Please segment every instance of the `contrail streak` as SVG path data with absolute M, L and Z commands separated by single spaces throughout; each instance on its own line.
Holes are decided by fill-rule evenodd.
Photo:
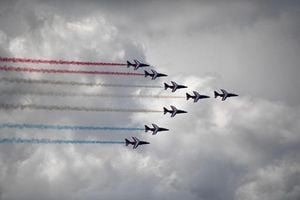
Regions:
M 10 78 L 2 77 L 4 78 L 0 78 L 0 82 L 16 83 L 21 84 L 40 84 L 59 85 L 77 86 L 81 86 L 100 87 L 117 87 L 136 88 L 163 88 L 162 86 L 154 85 L 140 85 L 120 84 L 116 84 L 96 83 L 89 83 L 83 82 L 69 81 L 65 81 L 45 80 L 30 79 L 14 78 Z
M 52 105 L 48 105 L 28 104 L 2 104 L 1 102 L 0 107 L 0 109 L 9 110 L 14 109 L 18 109 L 25 110 L 23 109 L 38 110 L 48 110 L 53 111 L 51 110 L 68 111 L 76 111 L 95 112 L 127 112 L 146 113 L 154 113 L 163 112 L 158 110 L 138 109 L 119 109 L 111 108 L 83 107 L 62 106 Z
M 74 130 L 95 131 L 101 131 L 99 130 L 106 131 L 142 131 L 145 129 L 143 128 L 137 128 L 119 127 L 99 126 L 82 126 L 62 125 L 54 125 L 34 124 L 21 124 L 3 123 L 5 124 L 0 124 L 0 129 L 10 128 L 11 129 L 41 129 L 46 130 L 50 129 L 59 130 Z
M 3 95 L 20 95 L 43 96 L 49 96 L 68 97 L 88 97 L 107 98 L 163 98 L 174 99 L 185 98 L 184 96 L 180 96 L 154 95 L 137 95 L 109 94 L 94 93 L 78 92 L 53 92 L 49 91 L 45 92 L 40 91 L 34 92 L 36 91 L 0 91 L 0 96 Z
M 0 144 L 16 144 L 21 143 L 40 144 L 122 144 L 126 143 L 122 141 L 111 141 L 93 140 L 70 140 L 52 139 L 47 139 L 43 138 L 39 139 L 33 138 L 16 138 L 12 137 L 14 138 L 0 138 Z
M 104 71 L 95 71 L 77 70 L 58 69 L 45 69 L 26 67 L 22 67 L 4 66 L 0 66 L 0 70 L 3 71 L 25 72 L 34 73 L 50 73 L 73 74 L 81 74 L 100 75 L 104 75 L 123 76 L 144 76 L 144 73 L 123 72 Z
M 126 64 L 124 63 L 106 62 L 91 62 L 73 61 L 55 60 L 48 60 L 36 59 L 18 58 L 0 57 L 0 62 L 5 62 L 24 63 L 34 63 L 39 64 L 37 63 L 50 64 L 55 64 L 74 65 L 80 65 L 97 66 L 126 66 Z

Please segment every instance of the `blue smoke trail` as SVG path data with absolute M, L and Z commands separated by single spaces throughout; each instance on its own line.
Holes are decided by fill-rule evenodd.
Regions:
M 64 140 L 54 139 L 56 140 L 48 139 L 37 139 L 31 138 L 27 139 L 23 138 L 0 138 L 0 144 L 15 144 L 22 143 L 41 144 L 125 144 L 125 142 L 121 141 L 110 141 L 92 140 Z
M 21 124 L 3 123 L 5 124 L 0 124 L 0 129 L 8 128 L 15 129 L 41 129 L 45 130 L 46 129 L 65 130 L 78 130 L 93 131 L 97 131 L 101 130 L 106 131 L 142 131 L 145 129 L 143 128 L 133 128 L 117 127 L 97 126 L 80 126 L 60 125 L 53 125 L 33 124 Z

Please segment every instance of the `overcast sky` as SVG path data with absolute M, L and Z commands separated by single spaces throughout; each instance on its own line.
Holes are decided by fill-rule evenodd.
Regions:
M 133 84 L 153 84 L 162 85 L 164 81 L 175 81 L 190 86 L 187 90 L 178 91 L 175 95 L 183 95 L 194 90 L 213 97 L 213 91 L 223 88 L 241 95 L 223 102 L 218 99 L 211 98 L 194 104 L 183 99 L 125 99 L 72 98 L 0 95 L 0 103 L 29 103 L 97 107 L 160 109 L 171 104 L 187 110 L 188 114 L 177 116 L 173 119 L 160 113 L 126 114 L 20 110 L 8 111 L 1 110 L 0 123 L 23 123 L 141 127 L 145 124 L 156 123 L 171 130 L 154 136 L 141 132 L 130 133 L 106 132 L 17 130 L 0 129 L 1 137 L 19 137 L 32 138 L 122 140 L 126 137 L 136 136 L 151 143 L 133 150 L 122 145 L 58 145 L 0 144 L 0 200 L 27 199 L 139 199 L 244 200 L 300 200 L 300 75 L 300 5 L 299 1 L 260 0 L 144 1 L 52 0 L 6 1 L 0 0 L 0 57 L 17 57 L 93 61 L 114 61 L 123 62 L 137 58 L 151 64 L 157 71 L 169 74 L 167 78 L 155 81 L 139 78 L 102 77 L 87 75 L 54 75 L 0 72 L 0 77 L 25 78 Z M 0 90 L 94 92 L 132 94 L 172 94 L 161 89 L 120 89 L 34 85 L 25 85 L 1 83 Z M 78 66 L 63 66 L 65 68 L 82 69 Z M 48 65 L 37 65 L 42 68 Z

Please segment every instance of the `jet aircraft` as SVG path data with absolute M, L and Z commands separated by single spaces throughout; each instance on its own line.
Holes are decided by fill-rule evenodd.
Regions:
M 163 110 L 164 108 L 164 114 L 169 113 L 171 113 L 171 117 L 174 117 L 176 114 L 187 113 L 187 111 L 177 109 L 176 107 L 171 105 L 170 108 L 171 106 L 171 110 L 168 110 L 168 109 L 164 107 Z
M 128 69 L 131 65 L 134 69 L 135 70 L 136 70 L 142 67 L 146 67 L 150 66 L 150 65 L 143 63 L 139 62 L 138 60 L 134 60 L 134 63 L 132 63 L 129 61 L 127 61 L 127 67 Z
M 158 77 L 168 76 L 168 75 L 160 73 L 159 73 L 156 71 L 152 69 L 152 71 L 151 69 L 152 73 L 145 71 L 144 70 L 145 76 L 145 77 L 149 76 L 153 78 L 150 79 L 154 80 Z
M 166 83 L 164 83 L 164 89 L 167 90 L 168 88 L 172 89 L 172 92 L 174 92 L 178 89 L 186 88 L 188 87 L 184 85 L 180 85 L 173 81 L 171 81 L 171 84 L 173 85 L 169 85 Z
M 150 144 L 150 143 L 145 141 L 141 141 L 137 138 L 136 137 L 132 137 L 133 141 L 131 141 L 126 138 L 125 139 L 125 143 L 127 147 L 129 144 L 133 145 L 133 149 L 135 149 L 140 145 Z
M 199 99 L 210 98 L 209 96 L 204 95 L 200 95 L 198 92 L 194 91 L 193 90 L 194 95 L 190 95 L 189 93 L 186 93 L 186 99 L 189 100 L 190 98 L 194 99 L 194 103 L 196 103 Z
M 152 135 L 156 135 L 158 132 L 165 131 L 169 131 L 169 129 L 163 128 L 160 127 L 155 124 L 152 124 L 153 128 L 151 128 L 146 125 L 145 126 L 145 132 L 152 131 Z
M 222 97 L 222 101 L 226 100 L 227 97 L 234 97 L 239 95 L 236 94 L 227 92 L 226 90 L 222 89 L 221 90 L 222 94 L 221 94 L 216 91 L 214 91 L 214 95 L 216 99 L 218 96 Z

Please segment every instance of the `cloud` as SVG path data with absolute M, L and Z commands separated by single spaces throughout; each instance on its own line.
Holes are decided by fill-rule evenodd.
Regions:
M 254 174 L 246 178 L 246 183 L 241 186 L 237 191 L 237 199 L 295 199 L 299 198 L 299 173 L 300 175 L 299 163 L 291 161 L 292 162 L 278 162 L 277 164 L 260 169 Z
M 135 151 L 122 146 L 56 145 L 0 145 L 0 199 L 134 199 L 138 197 L 144 199 L 299 199 L 299 160 L 298 155 L 300 143 L 299 130 L 300 109 L 297 100 L 299 96 L 296 89 L 298 84 L 297 74 L 299 61 L 297 55 L 298 28 L 296 24 L 298 4 L 291 1 L 285 3 L 266 1 L 234 1 L 223 3 L 216 1 L 191 1 L 187 3 L 175 2 L 136 2 L 124 3 L 90 1 L 73 3 L 62 1 L 1 2 L 0 11 L 7 18 L 0 18 L 0 56 L 108 61 L 122 61 L 135 58 L 148 61 L 160 71 L 168 73 L 169 77 L 154 84 L 172 80 L 189 86 L 188 90 L 177 91 L 176 96 L 195 90 L 212 97 L 197 103 L 187 102 L 183 99 L 171 100 L 130 100 L 111 99 L 105 102 L 95 98 L 63 98 L 50 99 L 43 97 L 1 97 L 0 102 L 83 105 L 92 107 L 101 106 L 160 109 L 164 106 L 174 105 L 189 112 L 173 119 L 162 114 L 140 114 L 124 115 L 68 112 L 16 111 L 2 112 L 1 121 L 8 122 L 59 124 L 142 126 L 146 124 L 155 123 L 171 130 L 155 136 L 138 133 L 133 134 L 152 143 Z M 84 133 L 76 131 L 52 132 L 1 130 L 2 136 L 9 136 L 122 140 L 130 135 L 114 134 Z M 150 84 L 154 83 L 144 79 L 115 79 L 106 77 L 27 74 L 2 73 L 3 77 L 23 77 L 86 81 L 90 82 L 141 83 Z M 46 89 L 73 92 L 92 92 L 146 94 L 169 94 L 170 91 L 133 89 L 125 90 L 89 89 L 85 87 L 59 88 L 52 86 Z M 213 90 L 222 87 L 241 95 L 223 102 L 213 98 Z M 2 85 L 0 90 L 43 91 L 44 86 L 12 85 Z M 42 68 L 47 65 L 37 65 Z
M 184 190 L 196 199 L 247 199 L 247 195 L 250 195 L 249 199 L 255 199 L 256 195 L 260 197 L 272 197 L 272 181 L 264 182 L 267 191 L 261 191 L 259 183 L 262 177 L 254 181 L 257 171 L 264 171 L 269 169 L 276 168 L 275 175 L 282 176 L 276 172 L 283 171 L 289 165 L 296 167 L 293 173 L 298 174 L 299 162 L 297 155 L 300 139 L 298 134 L 299 126 L 299 108 L 293 108 L 283 104 L 253 97 L 239 97 L 223 102 L 213 99 L 201 101 L 197 104 L 190 103 L 185 109 L 189 111 L 189 115 L 181 116 L 171 120 L 163 119 L 158 121 L 171 129 L 170 133 L 163 133 L 157 138 L 153 138 L 151 152 L 152 156 L 164 161 L 161 171 L 167 171 L 173 174 L 170 185 L 178 190 Z M 291 195 L 284 189 L 278 194 L 277 199 L 282 199 L 288 196 L 292 199 L 297 199 L 299 195 L 296 182 L 290 184 L 286 181 L 277 183 L 283 188 L 294 188 Z M 194 84 L 195 88 L 201 89 L 213 84 L 217 79 L 209 79 L 214 81 L 206 82 L 207 86 L 202 84 L 207 77 L 197 80 L 198 84 Z M 135 120 L 145 121 L 139 115 Z M 151 120 L 156 121 L 155 116 Z M 277 163 L 289 163 L 282 165 Z M 281 175 L 289 177 L 293 175 Z

